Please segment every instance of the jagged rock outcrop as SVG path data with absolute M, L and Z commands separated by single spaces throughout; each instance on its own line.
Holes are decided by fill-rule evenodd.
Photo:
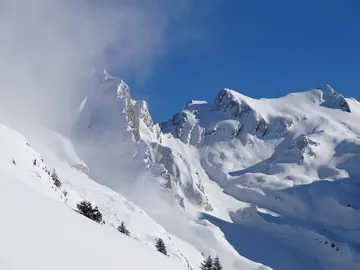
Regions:
M 299 165 L 303 165 L 311 158 L 316 158 L 316 153 L 314 148 L 319 146 L 320 143 L 310 138 L 304 134 L 302 134 L 296 138 L 291 142 L 289 146 L 286 147 L 282 150 L 277 151 L 275 155 L 275 163 L 296 163 Z
M 218 111 L 228 112 L 232 119 L 238 120 L 241 124 L 241 132 L 247 134 L 263 136 L 265 133 L 268 125 L 264 118 L 249 105 L 246 101 L 235 96 L 235 93 L 232 91 L 227 89 L 223 89 L 217 96 L 214 103 L 213 108 Z
M 202 144 L 204 137 L 204 129 L 199 124 L 196 118 L 196 112 L 187 110 L 182 110 L 174 115 L 168 122 L 164 122 L 160 124 L 161 129 L 170 131 L 175 137 L 179 138 L 182 142 L 196 146 L 200 146 Z
M 96 74 L 94 88 L 82 103 L 77 124 L 75 128 L 79 144 L 90 143 L 97 148 L 93 155 L 86 153 L 91 168 L 98 168 L 97 164 L 102 164 L 102 168 L 109 167 L 109 171 L 114 171 L 113 175 L 108 175 L 106 184 L 114 188 L 121 186 L 121 178 L 129 172 L 144 173 L 151 173 L 160 178 L 160 185 L 164 188 L 172 190 L 176 199 L 182 207 L 186 206 L 185 200 L 201 206 L 206 210 L 212 210 L 199 178 L 195 173 L 195 167 L 184 158 L 182 154 L 163 144 L 163 138 L 159 126 L 154 124 L 145 101 L 136 101 L 131 98 L 130 88 L 123 80 L 113 77 L 105 71 L 103 75 Z M 182 121 L 180 117 L 174 117 L 173 121 L 180 126 L 182 122 L 188 128 L 184 127 L 178 132 L 189 130 L 179 134 L 183 138 L 194 138 L 195 127 L 188 125 L 189 121 Z M 102 173 L 100 172 L 96 175 L 96 171 L 91 171 L 91 175 L 98 179 Z M 166 141 L 170 143 L 177 139 L 169 137 Z M 119 164 L 118 172 L 109 166 L 116 166 Z M 84 146 L 85 151 L 90 148 Z
M 285 137 L 294 122 L 290 116 L 274 116 L 267 120 L 254 108 L 249 103 L 244 96 L 234 91 L 227 89 L 223 89 L 218 94 L 213 104 L 209 104 L 203 101 L 191 101 L 187 102 L 183 109 L 172 117 L 169 121 L 160 124 L 160 129 L 167 133 L 171 133 L 185 143 L 200 147 L 208 142 L 213 142 L 215 137 L 219 140 L 227 140 L 237 138 L 245 144 L 253 144 L 252 135 L 262 139 L 271 139 Z
M 330 85 L 326 84 L 327 85 L 320 86 L 318 89 L 322 91 L 323 95 L 322 97 L 324 101 L 323 101 L 321 105 L 325 107 L 331 108 L 335 108 L 340 109 L 346 112 L 351 112 L 351 110 L 350 106 L 344 97 L 344 96 L 334 90 Z
M 288 148 L 291 149 L 295 149 L 300 153 L 300 157 L 299 164 L 303 164 L 305 160 L 306 156 L 311 157 L 316 157 L 316 154 L 313 148 L 319 146 L 319 143 L 313 140 L 306 136 L 307 135 L 302 134 L 296 139 L 294 144 Z

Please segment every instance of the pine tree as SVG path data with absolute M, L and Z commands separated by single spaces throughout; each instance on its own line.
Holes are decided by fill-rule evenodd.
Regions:
M 220 262 L 220 260 L 218 256 L 214 259 L 212 270 L 222 270 L 223 268 Z
M 89 201 L 82 201 L 76 205 L 79 213 L 99 223 L 103 222 L 102 221 L 102 215 L 97 206 L 94 209 Z
M 207 259 L 201 264 L 200 269 L 203 270 L 213 270 L 213 260 L 210 254 Z
M 54 185 L 59 188 L 60 186 L 61 188 L 62 183 L 61 183 L 57 174 L 55 170 L 56 169 L 54 169 L 51 175 L 52 180 L 54 181 Z
M 123 221 L 122 221 L 120 226 L 117 227 L 118 231 L 128 236 L 130 235 L 130 232 L 129 231 L 126 227 Z
M 168 255 L 167 252 L 166 247 L 163 240 L 160 238 L 158 238 L 158 239 L 155 246 L 159 252 L 163 253 L 164 255 Z

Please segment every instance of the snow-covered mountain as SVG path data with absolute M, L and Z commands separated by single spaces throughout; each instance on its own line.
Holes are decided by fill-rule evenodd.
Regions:
M 360 160 L 360 103 L 353 99 L 347 99 L 327 85 L 306 92 L 290 94 L 279 99 L 252 99 L 230 89 L 222 89 L 212 102 L 191 100 L 167 122 L 154 124 L 146 102 L 132 100 L 129 86 L 122 80 L 105 73 L 94 75 L 93 86 L 79 106 L 78 114 L 74 116 L 72 134 L 64 136 L 44 128 L 19 129 L 22 134 L 1 125 L 0 181 L 2 205 L 10 205 L 6 210 L 7 222 L 0 224 L 0 249 L 0 269 L 25 269 L 24 264 L 31 265 L 30 269 L 63 269 L 62 264 L 71 269 L 142 269 L 146 267 L 150 269 L 199 269 L 199 265 L 208 255 L 219 256 L 225 269 L 335 270 L 340 269 L 360 269 L 360 169 L 356 166 Z M 97 224 L 72 211 L 81 200 L 88 200 L 99 207 L 105 224 Z M 156 252 L 154 245 L 158 238 L 163 239 L 168 250 L 168 257 Z M 123 236 L 115 229 L 123 220 L 131 233 L 130 237 Z M 56 170 L 62 185 L 57 188 L 49 174 L 52 169 Z M 25 238 L 27 243 L 20 248 Z
M 122 267 L 126 269 L 142 269 L 146 267 L 165 269 L 187 269 L 201 262 L 202 256 L 196 249 L 167 232 L 141 209 L 116 192 L 91 180 L 86 174 L 87 166 L 76 154 L 70 142 L 60 135 L 44 129 L 34 130 L 27 135 L 31 143 L 18 133 L 4 126 L 0 126 L 1 166 L 0 170 L 1 176 L 1 203 L 6 219 L 0 225 L 1 236 L 0 269 L 7 269 L 73 269 L 118 269 Z M 97 224 L 71 210 L 76 208 L 76 204 L 84 199 L 98 206 L 103 216 L 104 225 Z M 167 247 L 169 258 L 156 252 L 154 244 L 158 238 L 162 238 Z M 122 221 L 126 223 L 131 233 L 131 237 L 124 237 L 115 229 Z M 60 187 L 56 186 L 50 175 L 50 171 L 55 168 L 61 183 Z M 42 155 L 34 148 L 40 150 Z
M 360 129 L 358 125 L 360 118 L 360 105 L 355 99 L 347 99 L 326 85 L 313 90 L 301 93 L 294 93 L 278 99 L 252 99 L 232 90 L 224 89 L 218 94 L 213 103 L 202 101 L 191 101 L 168 121 L 161 124 L 162 131 L 176 137 L 190 148 L 196 147 L 201 162 L 202 168 L 210 179 L 216 182 L 227 194 L 249 205 L 231 213 L 232 225 L 224 224 L 222 220 L 215 217 L 207 216 L 213 223 L 219 226 L 236 249 L 244 256 L 278 269 L 360 269 L 359 253 L 360 205 L 359 195 L 360 191 L 359 169 L 356 165 L 359 161 Z M 250 240 L 255 248 L 247 246 Z M 282 254 L 281 260 L 276 254 Z
M 95 87 L 95 95 L 88 97 L 80 112 L 78 123 L 82 125 L 78 138 L 82 141 L 90 141 L 92 145 L 100 145 L 98 150 L 92 149 L 96 155 L 104 149 L 101 159 L 120 160 L 115 156 L 125 154 L 125 167 L 120 166 L 106 184 L 116 189 L 125 184 L 117 176 L 127 171 L 133 176 L 135 171 L 154 176 L 161 187 L 171 191 L 185 213 L 203 211 L 203 221 L 209 221 L 224 233 L 227 241 L 243 256 L 277 269 L 304 269 L 353 269 L 358 263 L 358 240 L 354 240 L 358 232 L 358 217 L 356 194 L 356 181 L 357 169 L 355 165 L 359 155 L 357 142 L 360 130 L 356 125 L 360 115 L 360 104 L 352 99 L 346 99 L 327 85 L 302 93 L 295 93 L 279 99 L 253 99 L 229 89 L 222 89 L 212 104 L 205 101 L 190 101 L 166 123 L 154 124 L 145 101 L 132 101 L 128 87 L 123 81 L 105 74 L 105 79 L 101 82 L 102 88 Z M 227 258 L 228 266 L 236 268 L 237 258 L 224 251 L 216 251 Z M 248 245 L 252 235 L 265 234 L 251 250 Z M 281 259 L 270 256 L 275 250 L 290 254 Z M 103 127 L 104 122 L 116 121 L 115 125 L 108 123 L 111 128 L 118 127 L 119 131 L 115 132 Z M 329 213 L 327 201 L 337 206 Z M 107 147 L 117 151 L 114 156 L 109 155 Z M 130 146 L 135 148 L 127 152 L 119 150 Z M 107 120 L 96 122 L 97 117 L 102 117 Z M 110 107 L 108 100 L 118 104 Z M 99 144 L 99 136 L 106 139 Z M 346 190 L 339 193 L 339 185 Z M 349 225 L 355 231 L 346 231 Z M 201 251 L 207 253 L 215 253 L 206 249 Z M 350 186 L 353 193 L 346 194 Z M 247 232 L 246 237 L 237 231 Z M 259 252 L 259 246 L 266 247 Z M 329 192 L 323 191 L 324 185 Z M 298 238 L 304 241 L 294 241 Z M 113 111 L 109 108 L 118 108 Z

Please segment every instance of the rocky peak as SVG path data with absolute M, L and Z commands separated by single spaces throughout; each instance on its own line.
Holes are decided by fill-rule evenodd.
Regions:
M 322 92 L 322 97 L 324 101 L 323 101 L 321 105 L 325 107 L 332 108 L 340 109 L 346 112 L 351 112 L 350 106 L 344 97 L 344 96 L 334 90 L 330 85 L 326 84 L 322 86 L 321 85 L 318 89 Z
M 215 99 L 214 104 L 214 109 L 224 111 L 228 111 L 232 112 L 234 117 L 240 117 L 246 114 L 247 114 L 251 113 L 256 114 L 255 110 L 243 99 L 241 97 L 240 99 L 240 94 L 239 94 L 234 91 L 224 88 L 224 89 L 220 91 Z M 234 95 L 238 94 L 239 96 Z
M 130 93 L 130 89 L 128 85 L 123 80 L 112 76 L 105 70 L 104 73 L 104 77 L 102 81 L 103 84 L 104 82 L 106 86 L 110 87 L 111 85 L 116 87 L 117 88 L 116 95 L 119 98 L 131 98 Z
M 204 101 L 200 101 L 192 100 L 186 103 L 183 109 L 172 117 L 169 121 L 160 124 L 162 131 L 166 133 L 171 133 L 185 143 L 189 143 L 198 146 L 209 141 L 238 138 L 245 144 L 253 142 L 249 135 L 256 136 L 259 138 L 268 139 L 280 138 L 285 136 L 294 123 L 291 117 L 279 115 L 274 115 L 267 120 L 256 110 L 252 103 L 256 104 L 257 100 L 253 100 L 242 95 L 232 90 L 227 89 L 223 89 L 218 94 L 213 104 L 208 104 Z M 222 132 L 225 127 L 225 133 L 229 134 L 228 138 L 223 134 L 217 134 Z M 229 133 L 227 129 L 231 129 Z
M 124 124 L 125 126 L 125 130 L 131 131 L 133 137 L 137 142 L 140 138 L 140 122 L 142 121 L 148 129 L 152 131 L 154 125 L 146 102 L 142 100 L 136 101 L 132 99 L 130 89 L 124 80 L 110 75 L 106 70 L 102 73 L 98 73 L 94 72 L 94 85 L 93 89 L 86 98 L 82 104 L 81 109 L 81 115 L 86 115 L 86 117 L 80 117 L 79 121 L 87 121 L 86 126 L 94 128 L 97 126 L 99 127 L 98 133 L 108 132 L 107 128 L 124 130 Z
M 216 98 L 213 106 L 214 110 L 226 112 L 230 113 L 231 119 L 238 120 L 241 125 L 241 132 L 244 134 L 249 134 L 254 135 L 256 134 L 261 136 L 265 134 L 268 124 L 262 116 L 244 99 L 242 95 L 234 91 L 228 89 L 224 89 L 219 92 Z
M 121 79 L 111 76 L 106 71 L 102 74 L 96 74 L 94 88 L 87 98 L 82 102 L 77 129 L 79 141 L 90 143 L 98 148 L 96 152 L 87 155 L 93 157 L 87 161 L 95 167 L 100 160 L 107 166 L 119 162 L 118 174 L 112 175 L 111 183 L 117 183 L 120 175 L 134 170 L 139 171 L 143 170 L 156 176 L 162 187 L 170 189 L 181 205 L 185 208 L 187 201 L 200 206 L 207 210 L 212 210 L 211 206 L 202 187 L 201 178 L 196 173 L 195 167 L 179 151 L 175 151 L 162 142 L 160 130 L 158 126 L 154 124 L 146 102 L 142 100 L 136 101 L 132 99 L 129 86 Z M 182 138 L 195 138 L 184 131 L 195 132 L 194 128 L 188 125 L 191 121 L 182 122 L 183 113 L 173 117 L 173 125 L 178 126 L 185 125 L 184 130 L 181 134 Z M 127 153 L 123 156 L 120 152 Z M 189 111 L 189 117 L 193 115 Z

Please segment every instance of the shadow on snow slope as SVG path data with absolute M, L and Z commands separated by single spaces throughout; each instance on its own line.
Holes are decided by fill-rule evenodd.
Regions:
M 304 253 L 304 254 L 290 248 L 287 244 L 280 241 L 267 232 L 262 231 L 261 229 L 245 225 L 232 223 L 225 221 L 204 213 L 202 217 L 220 228 L 223 232 L 227 240 L 237 251 L 241 255 L 253 261 L 261 263 L 270 267 L 276 270 L 301 270 L 305 269 L 310 270 L 326 270 L 319 265 L 315 259 Z
M 265 196 L 245 188 L 245 193 L 238 185 L 233 192 L 227 192 L 239 200 L 251 203 L 251 207 L 239 210 L 231 215 L 234 223 L 224 221 L 208 214 L 203 214 L 202 218 L 208 220 L 222 230 L 226 238 L 241 255 L 251 260 L 259 262 L 278 270 L 299 270 L 357 269 L 360 265 L 360 180 L 353 178 L 348 178 L 335 181 L 327 181 L 323 180 L 315 181 L 311 184 L 301 185 L 277 191 L 268 191 Z

